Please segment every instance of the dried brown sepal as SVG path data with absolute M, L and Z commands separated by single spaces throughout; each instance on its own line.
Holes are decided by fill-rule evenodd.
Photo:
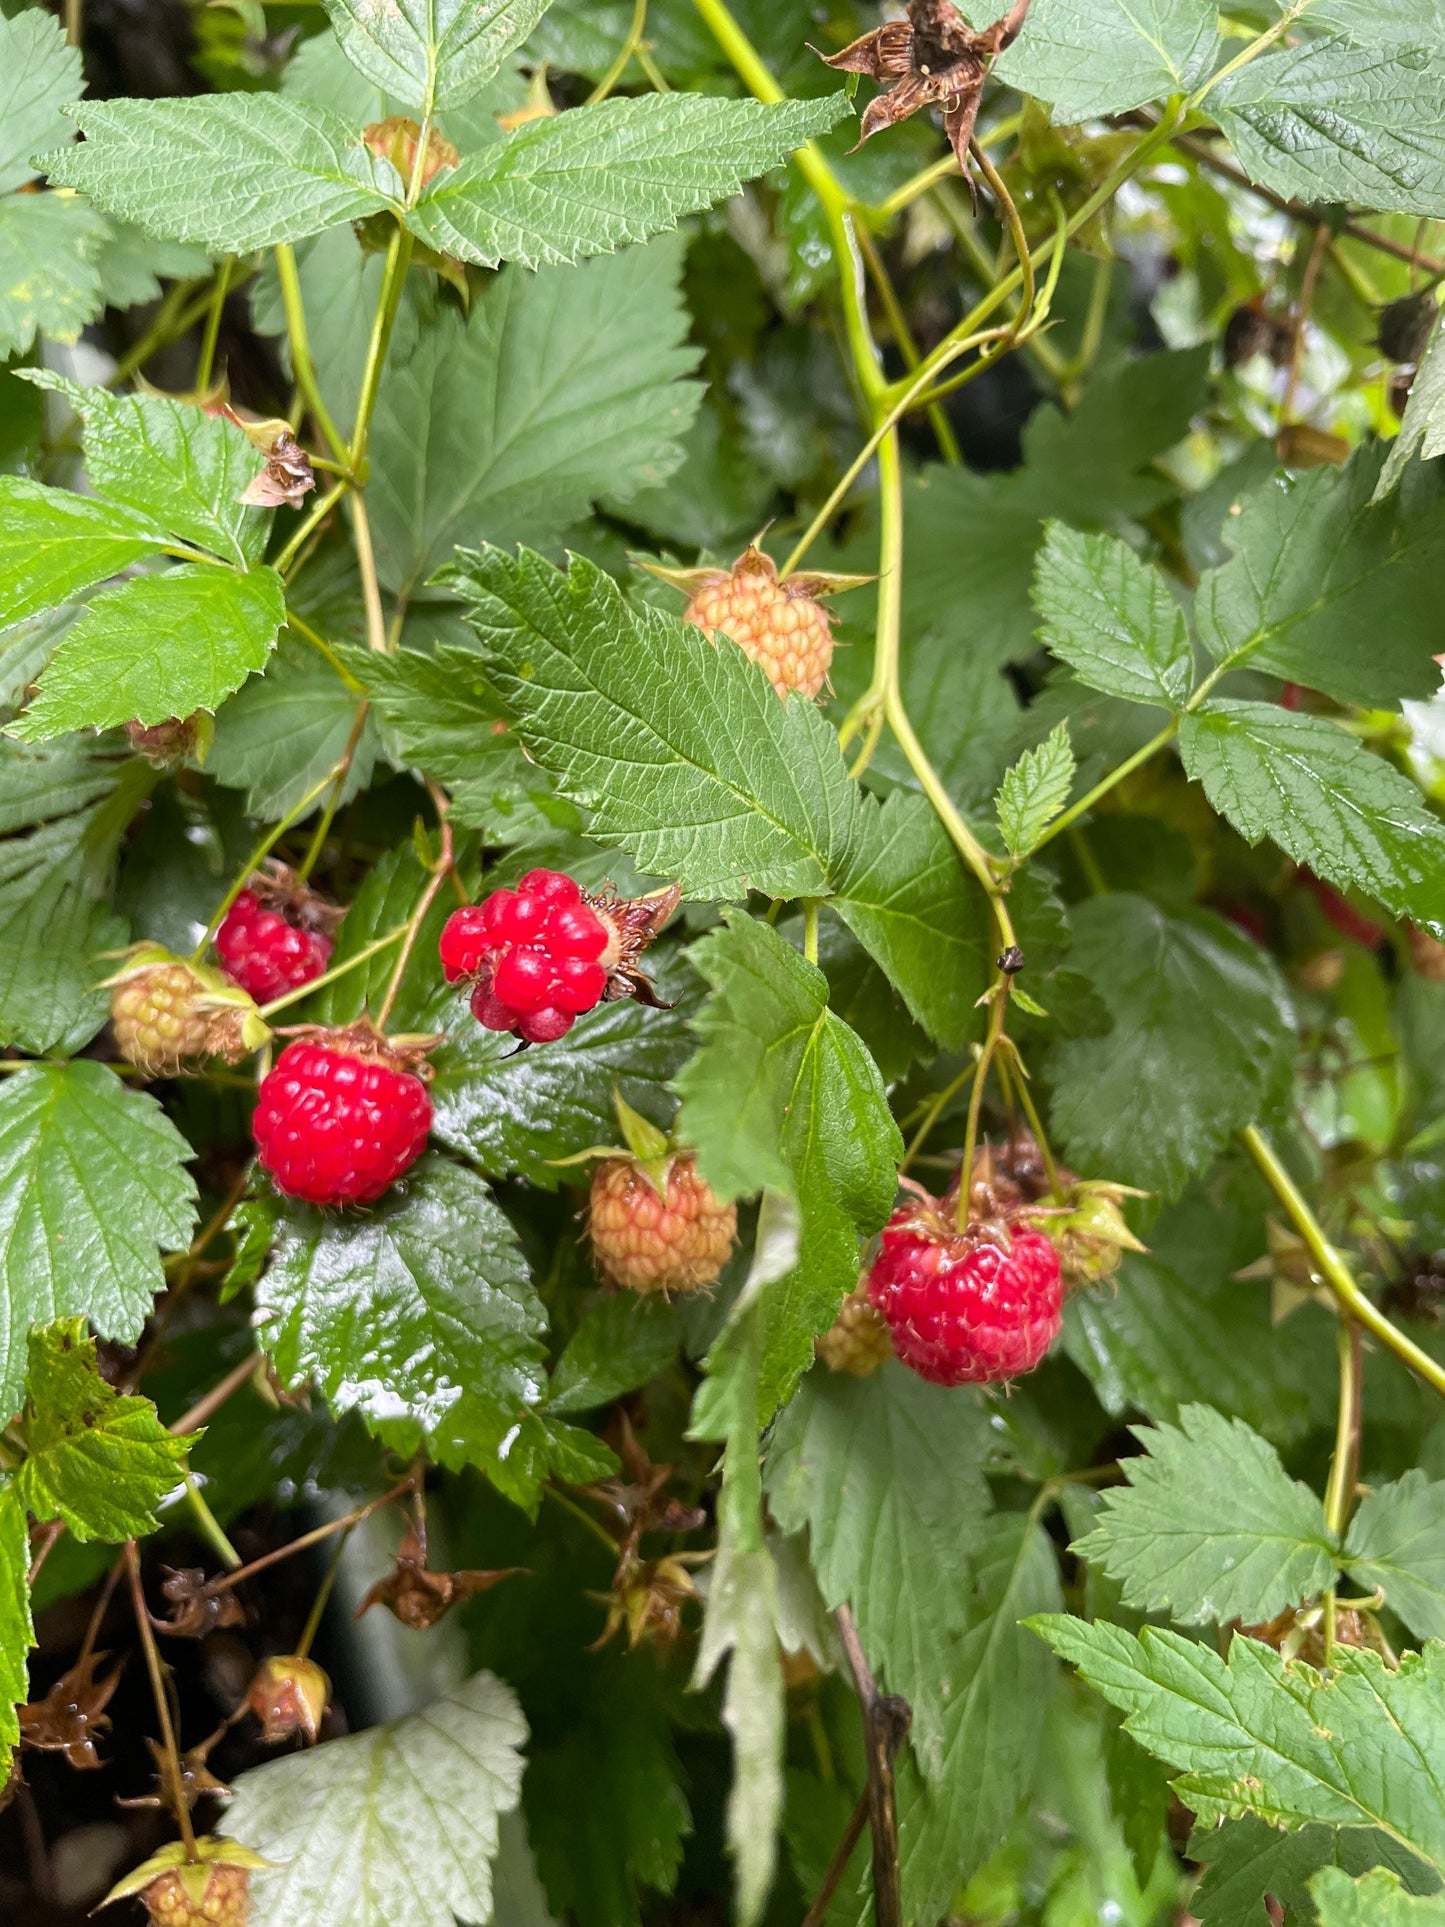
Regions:
M 376 158 L 389 161 L 407 186 L 411 185 L 417 164 L 422 129 L 415 120 L 405 116 L 391 116 L 367 126 L 362 131 L 362 142 Z M 441 172 L 458 166 L 460 157 L 457 147 L 434 127 L 429 129 L 421 156 L 419 185 L 424 188 Z
M 202 1797 L 231 1798 L 231 1788 L 209 1770 L 208 1757 L 211 1748 L 229 1729 L 229 1722 L 202 1743 L 180 1755 L 180 1787 L 188 1810 L 193 1810 Z M 116 1796 L 116 1805 L 124 1808 L 170 1810 L 172 1779 L 165 1751 L 154 1739 L 148 1738 L 147 1743 L 156 1767 L 154 1792 L 128 1798 Z
M 320 1047 L 353 1057 L 364 1063 L 429 1080 L 434 1072 L 426 1057 L 443 1040 L 439 1034 L 408 1034 L 386 1035 L 379 1031 L 367 1016 L 352 1024 L 339 1027 L 319 1025 L 279 1026 L 277 1034 L 291 1039 L 303 1038 Z
M 243 505 L 270 508 L 283 506 L 298 508 L 306 495 L 316 488 L 316 476 L 309 455 L 296 439 L 287 423 L 264 424 L 276 430 L 274 437 L 265 447 L 266 465 L 236 498 Z
M 202 760 L 214 736 L 214 719 L 209 712 L 199 711 L 184 719 L 172 718 L 155 725 L 145 725 L 135 720 L 126 724 L 126 731 L 132 751 L 157 768 L 173 769 L 190 759 Z
M 1270 1621 L 1251 1625 L 1235 1622 L 1232 1631 L 1275 1648 L 1286 1661 L 1298 1659 L 1321 1670 L 1327 1665 L 1323 1606 L 1317 1604 L 1287 1608 Z M 1350 1606 L 1338 1606 L 1335 1617 L 1335 1644 L 1374 1651 L 1393 1665 L 1395 1658 L 1381 1633 L 1373 1612 Z
M 681 884 L 674 884 L 664 890 L 634 899 L 619 898 L 610 888 L 597 894 L 584 894 L 583 900 L 608 930 L 608 943 L 599 960 L 609 975 L 603 1001 L 616 1001 L 630 996 L 652 1008 L 672 1009 L 658 999 L 651 981 L 637 966 L 637 960 L 658 936 L 676 910 L 682 898 Z
M 214 1630 L 244 1625 L 244 1612 L 232 1589 L 212 1593 L 205 1571 L 200 1568 L 178 1569 L 163 1567 L 164 1576 L 160 1590 L 170 1609 L 165 1618 L 152 1620 L 158 1629 L 177 1637 L 199 1638 Z
M 645 1560 L 639 1550 L 647 1532 L 686 1533 L 695 1531 L 707 1521 L 705 1512 L 668 1494 L 667 1487 L 675 1468 L 667 1464 L 653 1464 L 623 1411 L 619 1411 L 614 1432 L 609 1437 L 623 1462 L 628 1477 L 581 1488 L 583 1495 L 604 1508 L 604 1528 L 618 1543 L 618 1558 L 607 1600 L 607 1619 L 594 1651 L 625 1627 L 632 1646 L 646 1639 L 668 1644 L 682 1630 L 682 1606 L 696 1593 L 687 1568 L 709 1554 L 672 1554 Z
M 378 1604 L 386 1606 L 403 1624 L 420 1631 L 433 1627 L 453 1606 L 525 1570 L 521 1568 L 489 1570 L 436 1571 L 428 1568 L 425 1541 L 413 1528 L 408 1530 L 401 1543 L 392 1572 L 372 1586 L 356 1610 L 356 1619 Z
M 683 1632 L 683 1607 L 699 1595 L 687 1566 L 689 1555 L 673 1555 L 634 1564 L 606 1597 L 608 1609 L 603 1631 L 587 1650 L 598 1651 L 625 1627 L 629 1650 L 647 1642 L 669 1650 Z
M 313 890 L 286 864 L 272 858 L 247 878 L 245 887 L 265 909 L 275 911 L 297 927 L 331 937 L 346 915 L 346 907 L 333 904 Z
M 889 22 L 858 39 L 834 56 L 822 56 L 831 68 L 861 74 L 887 85 L 861 115 L 859 146 L 880 131 L 935 105 L 942 110 L 944 128 L 963 174 L 969 176 L 968 153 L 990 62 L 1016 38 L 1026 16 L 1030 0 L 1017 0 L 1006 15 L 982 30 L 972 30 L 951 0 L 910 0 L 907 21 Z
M 276 1655 L 263 1662 L 252 1679 L 246 1698 L 247 1709 L 261 1722 L 263 1741 L 272 1745 L 299 1734 L 306 1744 L 315 1744 L 330 1697 L 330 1679 L 314 1661 L 299 1655 Z
M 123 1670 L 123 1661 L 99 1681 L 94 1674 L 109 1655 L 91 1652 L 58 1679 L 41 1700 L 18 1708 L 21 1746 L 36 1750 L 61 1753 L 71 1767 L 81 1770 L 97 1769 L 102 1763 L 94 1741 L 109 1731 L 111 1720 L 106 1710 Z

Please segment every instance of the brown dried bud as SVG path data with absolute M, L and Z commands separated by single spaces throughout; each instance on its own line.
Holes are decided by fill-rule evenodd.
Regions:
M 202 1568 L 177 1569 L 162 1567 L 166 1575 L 161 1584 L 161 1592 L 171 1609 L 167 1619 L 155 1622 L 173 1636 L 198 1638 L 213 1630 L 244 1625 L 246 1615 L 232 1590 L 211 1592 L 206 1574 Z
M 247 1692 L 247 1708 L 262 1723 L 262 1740 L 271 1745 L 299 1733 L 307 1744 L 314 1744 L 330 1698 L 330 1680 L 317 1664 L 300 1655 L 283 1655 L 267 1659 L 257 1671 Z
M 169 719 L 157 724 L 145 725 L 136 720 L 127 723 L 126 730 L 132 750 L 157 768 L 172 769 L 193 757 L 203 756 L 214 734 L 214 719 L 208 712 L 199 711 L 184 719 Z
M 405 185 L 410 186 L 416 166 L 421 129 L 416 120 L 403 116 L 392 116 L 363 128 L 362 140 L 373 156 L 390 161 Z M 419 186 L 425 187 L 443 170 L 457 167 L 460 159 L 458 148 L 432 127 L 428 132 L 421 162 Z
M 393 1572 L 372 1586 L 353 1615 L 358 1619 L 374 1605 L 384 1605 L 404 1624 L 418 1631 L 428 1630 L 453 1606 L 524 1570 L 519 1568 L 445 1572 L 428 1569 L 425 1544 L 415 1531 L 407 1530 L 398 1551 Z
M 305 495 L 316 488 L 316 477 L 308 452 L 299 444 L 286 421 L 267 421 L 256 424 L 242 424 L 248 438 L 264 452 L 267 464 L 237 497 L 239 503 L 250 506 L 299 508 Z
M 94 1671 L 109 1655 L 92 1652 L 59 1678 L 42 1700 L 18 1708 L 21 1745 L 37 1750 L 62 1753 L 70 1766 L 81 1770 L 97 1768 L 102 1764 L 95 1745 L 96 1737 L 104 1735 L 112 1724 L 106 1709 L 120 1677 L 121 1665 L 97 1682 Z

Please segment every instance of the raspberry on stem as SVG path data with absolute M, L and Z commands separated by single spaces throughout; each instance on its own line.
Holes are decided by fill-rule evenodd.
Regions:
M 666 1155 L 659 1164 L 630 1155 L 607 1158 L 593 1174 L 588 1214 L 588 1233 L 597 1266 L 612 1283 L 645 1295 L 657 1291 L 690 1292 L 716 1283 L 731 1251 L 736 1235 L 736 1206 L 722 1203 L 697 1170 L 692 1154 Z
M 434 1039 L 387 1039 L 363 1022 L 339 1031 L 317 1030 L 289 1044 L 261 1086 L 252 1128 L 260 1161 L 280 1189 L 291 1197 L 326 1206 L 373 1202 L 422 1154 L 429 1133 L 433 1109 L 424 1079 L 418 1072 L 423 1054 Z
M 139 1897 L 154 1927 L 246 1927 L 250 1912 L 250 1875 L 253 1870 L 269 1868 L 274 1864 L 252 1850 L 224 1837 L 204 1836 L 195 1841 L 195 1858 L 189 1857 L 184 1842 L 171 1842 L 117 1883 L 99 1904 L 102 1908 L 124 1898 Z
M 234 1063 L 266 1042 L 270 1033 L 251 997 L 218 970 L 176 957 L 156 943 L 140 943 L 125 953 L 122 968 L 104 982 L 111 991 L 112 1034 L 122 1057 L 150 1077 L 174 1076 L 216 1055 Z
M 288 897 L 266 887 L 259 877 L 238 894 L 216 933 L 213 947 L 226 973 L 260 1004 L 269 1003 L 323 975 L 330 961 L 335 942 L 321 920 L 310 912 L 305 891 Z

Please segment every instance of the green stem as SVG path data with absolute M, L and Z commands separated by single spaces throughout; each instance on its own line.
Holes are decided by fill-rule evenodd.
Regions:
M 635 0 L 633 16 L 627 35 L 618 54 L 583 104 L 589 106 L 598 104 L 608 98 L 621 79 L 640 45 L 646 24 L 649 0 Z
M 275 558 L 273 565 L 284 577 L 311 533 L 332 511 L 348 489 L 349 483 L 344 478 L 316 500 Z
M 260 1009 L 261 1016 L 266 1020 L 293 1004 L 321 991 L 405 936 L 410 926 L 408 922 L 398 926 L 320 976 L 286 993 Z
M 905 1174 L 916 1160 L 943 1110 L 977 1073 L 977 1062 L 969 1065 L 932 1100 L 914 1136 L 908 1145 L 900 1168 L 900 1174 Z
M 1211 92 L 1222 82 L 1255 60 L 1284 35 L 1311 4 L 1313 0 L 1296 0 L 1294 4 L 1275 22 L 1215 73 L 1188 98 L 1187 111 L 1194 114 Z
M 182 314 L 186 304 L 198 289 L 206 285 L 204 280 L 192 279 L 173 283 L 164 296 L 149 327 L 119 360 L 106 385 L 109 389 L 118 387 L 140 368 L 154 354 L 184 333 L 189 323 Z M 208 296 L 204 296 L 199 312 L 204 312 Z
M 358 694 L 362 693 L 363 686 L 336 654 L 332 646 L 321 637 L 318 632 L 292 610 L 287 611 L 286 624 L 300 635 L 324 657 L 349 689 Z
M 1031 1094 L 1021 1060 L 1018 1060 L 1018 1075 L 1015 1081 L 1021 1105 L 1044 1162 L 1052 1199 L 1057 1203 L 1062 1197 L 1062 1189 L 1053 1152 L 1038 1111 Z
M 1021 864 L 1031 858 L 1042 848 L 1093 808 L 1099 800 L 1169 743 L 1177 733 L 1178 721 L 1174 718 L 1167 726 L 1101 780 L 1082 798 L 1062 813 L 1016 861 Z
M 436 896 L 446 878 L 453 871 L 453 840 L 445 800 L 433 785 L 428 785 L 439 818 L 441 837 L 441 851 L 427 884 L 403 932 L 402 946 L 375 1022 L 378 1031 L 384 1030 L 393 1009 L 416 938 Z
M 362 494 L 354 491 L 348 499 L 353 525 L 353 533 L 362 587 L 369 649 L 379 653 L 388 653 L 388 637 L 367 510 Z
M 223 899 L 191 957 L 192 963 L 199 964 L 225 917 L 253 873 L 288 829 L 311 807 L 335 776 L 336 766 L 329 770 L 267 834 L 255 847 Z
M 971 1177 L 983 1096 L 989 1067 L 1003 1034 L 1008 994 L 1007 979 L 1001 979 L 994 989 L 985 1041 L 979 1058 L 975 1080 L 971 1091 L 962 1161 L 960 1169 L 960 1186 L 956 1217 L 959 1231 L 966 1230 L 969 1221 L 971 1198 Z
M 319 1587 L 302 1633 L 294 1651 L 297 1658 L 307 1657 L 320 1626 L 323 1615 L 338 1576 L 341 1562 L 352 1533 L 349 1529 L 339 1535 L 336 1546 L 328 1563 L 327 1570 Z
M 165 1679 L 144 1596 L 137 1545 L 134 1539 L 127 1542 L 124 1554 L 135 1621 L 143 1651 L 160 1729 L 163 1773 L 170 1805 L 185 1848 L 187 1861 L 193 1863 L 197 1860 L 196 1841 L 188 1807 Z
M 204 395 L 210 384 L 224 306 L 235 264 L 234 257 L 227 255 L 216 275 L 210 301 L 206 324 L 200 346 L 193 390 L 198 395 Z
M 1344 1311 L 1434 1389 L 1445 1397 L 1445 1369 L 1398 1329 L 1359 1288 L 1341 1254 L 1334 1248 L 1275 1152 L 1256 1126 L 1251 1125 L 1241 1133 L 1243 1144 L 1305 1242 L 1318 1269 Z
M 323 850 L 341 801 L 347 777 L 369 713 L 369 703 L 364 699 L 359 705 L 331 790 L 314 834 L 296 874 L 297 882 L 306 882 Z
M 1325 1498 L 1325 1512 L 1328 1529 L 1337 1543 L 1342 1543 L 1356 1489 L 1362 1413 L 1362 1347 L 1360 1327 L 1352 1317 L 1342 1316 L 1338 1322 L 1337 1341 L 1339 1357 L 1340 1385 L 1335 1444 Z M 1336 1640 L 1337 1587 L 1332 1584 L 1325 1594 L 1324 1638 L 1327 1659 L 1332 1655 Z
M 413 251 L 413 236 L 398 224 L 388 248 L 364 369 L 349 454 L 350 469 L 358 487 L 366 485 L 369 436 L 381 378 Z
M 237 1570 L 243 1562 L 210 1508 L 193 1473 L 188 1470 L 185 1475 L 187 1499 L 201 1535 L 210 1545 L 227 1569 Z
M 804 928 L 804 941 L 803 952 L 807 961 L 816 966 L 818 962 L 819 948 L 819 900 L 814 897 L 803 898 Z
M 321 395 L 310 346 L 299 274 L 294 250 L 290 244 L 277 244 L 274 253 L 282 297 L 294 376 L 309 412 L 320 429 L 337 460 L 349 471 L 351 454 Z

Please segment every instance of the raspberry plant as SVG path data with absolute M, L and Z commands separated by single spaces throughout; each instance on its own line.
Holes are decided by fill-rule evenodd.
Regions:
M 1430 1 L 1022 0 L 993 20 L 940 0 L 412 0 L 118 9 L 71 0 L 0 16 L 0 1293 L 0 1908 L 15 1921 L 114 1918 L 347 1927 L 676 1922 L 1437 1927 L 1445 1918 L 1445 720 L 1437 604 L 1445 546 L 1445 24 Z

